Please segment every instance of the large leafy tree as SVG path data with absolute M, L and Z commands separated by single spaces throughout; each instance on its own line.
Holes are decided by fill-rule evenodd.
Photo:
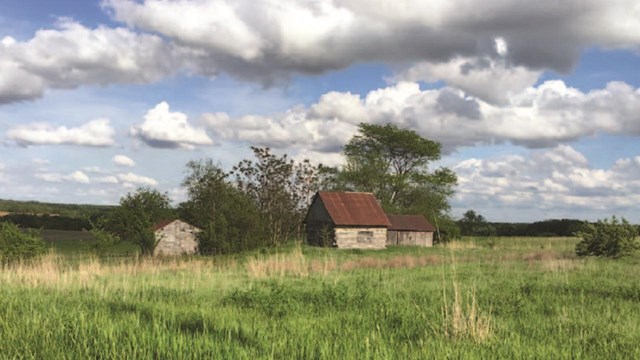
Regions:
M 228 174 L 224 171 L 210 159 L 187 162 L 187 175 L 183 183 L 187 191 L 188 200 L 179 206 L 181 217 L 203 230 L 198 234 L 198 249 L 200 253 L 205 254 L 227 253 L 249 249 L 264 245 L 265 235 L 265 230 L 256 205 L 249 197 L 233 185 L 228 179 Z
M 170 206 L 170 201 L 167 194 L 159 192 L 158 190 L 146 187 L 141 187 L 133 192 L 127 194 L 120 199 L 120 206 L 114 210 L 106 222 L 105 226 L 124 240 L 127 240 L 139 246 L 142 256 L 152 255 L 159 241 L 154 234 L 153 227 L 157 222 L 175 217 L 174 213 Z
M 393 125 L 360 124 L 358 133 L 344 147 L 346 163 L 338 177 L 338 188 L 350 190 L 373 192 L 380 201 L 387 212 L 408 213 L 420 213 L 433 220 L 446 214 L 449 208 L 448 199 L 452 194 L 457 181 L 456 175 L 448 168 L 441 168 L 431 171 L 429 165 L 441 157 L 441 147 L 439 143 L 420 136 L 415 131 L 399 128 Z

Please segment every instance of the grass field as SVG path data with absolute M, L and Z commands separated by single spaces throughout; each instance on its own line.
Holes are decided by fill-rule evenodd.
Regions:
M 80 261 L 69 261 L 66 250 L 48 256 L 39 263 L 0 270 L 0 358 L 129 358 L 322 359 L 518 358 L 547 359 L 582 358 L 627 359 L 640 357 L 640 259 L 577 259 L 572 252 L 577 239 L 545 238 L 476 239 L 455 242 L 444 248 L 393 248 L 382 251 L 346 251 L 295 246 L 234 256 L 211 258 L 97 258 L 87 255 Z

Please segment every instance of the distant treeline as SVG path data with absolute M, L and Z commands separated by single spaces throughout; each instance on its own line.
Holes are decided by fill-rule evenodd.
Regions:
M 6 212 L 14 214 L 22 214 L 41 215 L 45 214 L 52 215 L 59 215 L 60 217 L 77 218 L 82 218 L 104 214 L 116 207 L 114 206 L 75 204 L 68 204 L 46 203 L 34 201 L 26 201 L 4 200 L 0 199 L 0 212 Z
M 585 221 L 574 219 L 552 219 L 530 223 L 508 223 L 488 222 L 487 224 L 494 228 L 496 236 L 522 236 L 545 237 L 553 236 L 562 237 L 574 236 L 577 232 L 581 231 L 585 223 Z
M 91 222 L 86 218 L 76 218 L 65 216 L 51 216 L 47 214 L 38 215 L 32 214 L 9 214 L 4 216 L 0 217 L 0 222 L 8 222 L 13 223 L 22 228 L 42 229 L 53 230 L 69 230 L 78 231 L 91 229 Z

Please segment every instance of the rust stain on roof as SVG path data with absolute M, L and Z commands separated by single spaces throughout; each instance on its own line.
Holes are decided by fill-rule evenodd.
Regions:
M 354 192 L 319 192 L 318 194 L 335 225 L 340 226 L 391 226 L 389 220 L 375 197 L 372 193 Z
M 388 214 L 387 216 L 391 223 L 391 225 L 388 230 L 420 231 L 433 232 L 437 229 L 430 223 L 421 215 L 396 215 Z

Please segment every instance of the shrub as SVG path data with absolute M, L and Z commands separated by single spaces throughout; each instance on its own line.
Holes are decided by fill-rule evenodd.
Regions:
M 586 223 L 583 230 L 576 234 L 583 239 L 576 245 L 576 254 L 579 256 L 592 256 L 619 257 L 628 255 L 638 249 L 638 244 L 636 237 L 638 234 L 638 229 L 623 218 L 619 221 L 614 215 L 611 220 L 605 219 L 593 224 Z
M 24 232 L 17 225 L 10 223 L 0 223 L 0 264 L 4 265 L 17 262 L 33 260 L 46 253 L 46 246 L 44 242 L 37 231 L 31 230 Z

